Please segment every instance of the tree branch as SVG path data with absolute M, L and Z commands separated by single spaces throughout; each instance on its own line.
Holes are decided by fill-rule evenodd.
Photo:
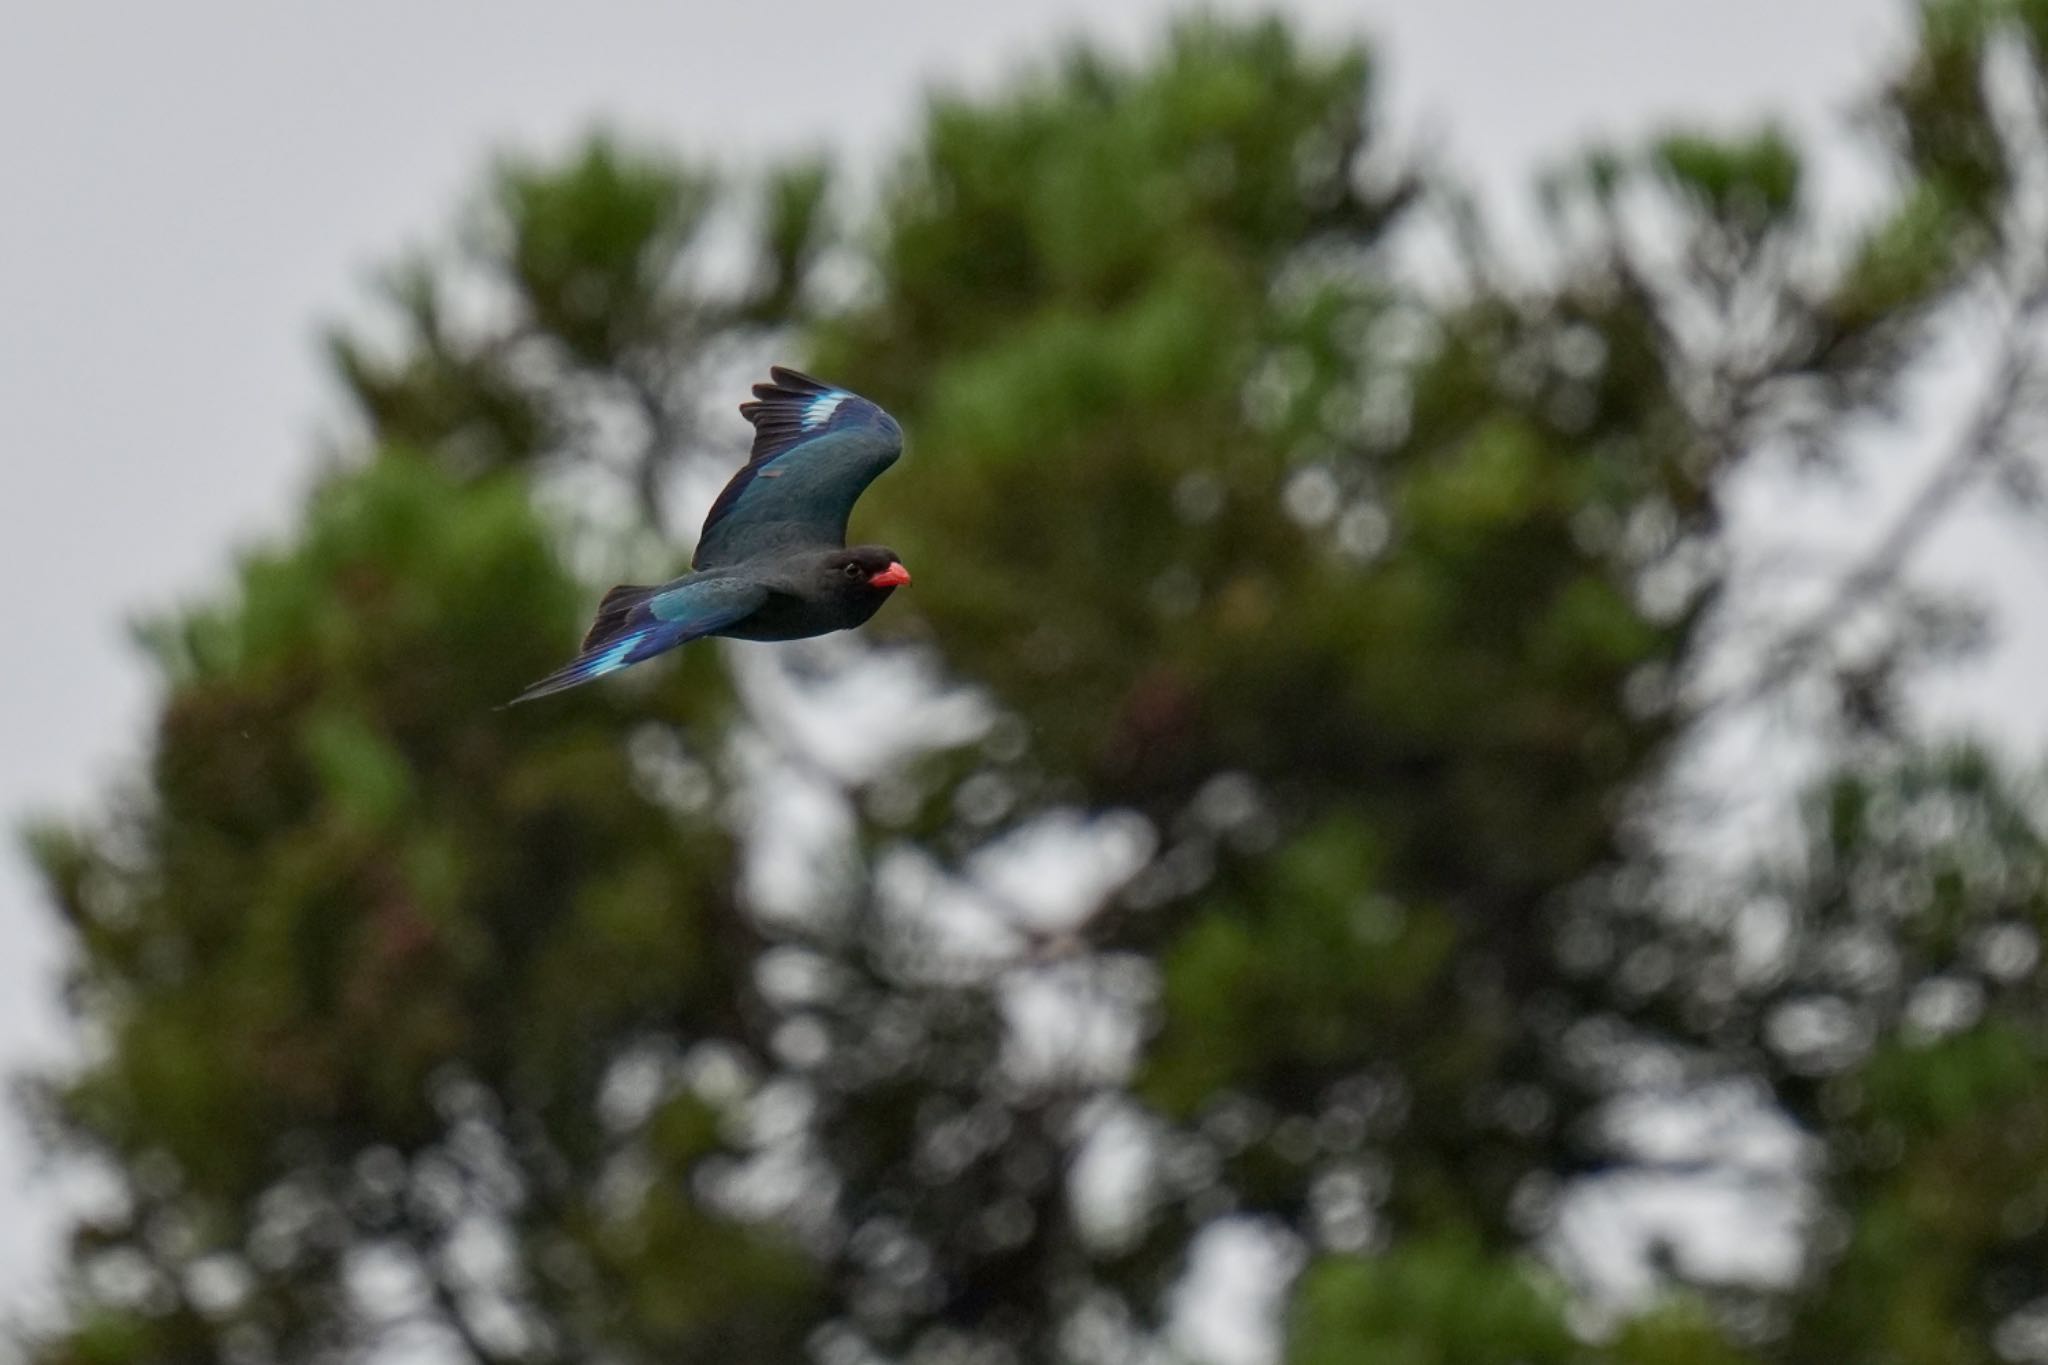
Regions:
M 1894 586 L 1909 561 L 1966 490 L 1988 470 L 2005 447 L 2009 428 L 2022 411 L 2022 399 L 2036 367 L 2030 323 L 2048 295 L 2038 290 L 2022 300 L 2006 333 L 1995 378 L 1970 422 L 1861 559 L 1836 584 L 1821 605 L 1767 648 L 1754 677 L 1705 706 L 1706 710 L 1758 701 L 1780 688 L 1813 663 L 1844 623 L 1864 604 Z

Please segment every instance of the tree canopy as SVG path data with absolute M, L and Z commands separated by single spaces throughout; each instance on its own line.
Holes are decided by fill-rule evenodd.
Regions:
M 1542 183 L 1544 241 L 1505 249 L 1468 196 L 1385 132 L 1370 50 L 1311 45 L 1282 22 L 1182 21 L 1140 60 L 1075 48 L 989 95 L 938 94 L 873 195 L 825 158 L 749 177 L 612 135 L 495 167 L 453 242 L 389 273 L 383 328 L 333 334 L 333 373 L 356 421 L 286 539 L 242 555 L 229 590 L 160 613 L 141 631 L 162 691 L 146 766 L 98 812 L 30 836 L 76 953 L 71 995 L 89 1051 L 31 1095 L 55 1149 L 99 1164 L 119 1191 L 78 1221 L 62 1319 L 31 1344 L 49 1365 L 417 1359 L 499 1362 L 1110 1362 L 1174 1358 L 1173 1307 L 1205 1238 L 1254 1226 L 1291 1251 L 1280 1336 L 1297 1365 L 2048 1360 L 2048 1003 L 2036 969 L 2048 910 L 2048 803 L 2029 762 L 1919 724 L 1903 689 L 1973 636 L 1969 614 L 1918 592 L 1905 569 L 1926 529 L 1973 491 L 2035 509 L 2048 370 L 2035 342 L 2048 285 L 2048 3 L 1935 0 L 1868 107 L 1886 198 L 1855 222 L 1822 213 L 1788 133 L 1658 132 L 1571 158 Z M 799 362 L 890 407 L 910 452 L 855 513 L 918 576 L 858 642 L 689 648 L 665 664 L 508 713 L 497 705 L 561 660 L 606 582 L 680 570 L 693 518 L 742 446 L 731 404 L 770 359 Z M 1738 486 L 1869 474 L 1869 441 L 1956 328 L 1991 358 L 1977 397 L 1903 515 L 1813 585 L 1749 565 L 1730 508 Z M 1570 1213 L 1597 1187 L 1657 1179 L 1730 1182 L 1795 1213 L 1787 1271 L 1733 1279 L 1676 1244 L 1650 1257 L 1651 1292 L 1614 1299 L 1573 1253 Z M 1700 755 L 1762 725 L 1816 755 L 1796 834 L 1705 857 Z M 1731 1140 L 1673 1154 L 1653 1119 L 1714 1111 L 1787 1138 L 1797 1155 L 1762 1170 Z

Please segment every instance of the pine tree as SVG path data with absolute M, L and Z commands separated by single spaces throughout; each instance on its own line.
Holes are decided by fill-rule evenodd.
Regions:
M 73 927 L 88 1060 L 39 1092 L 53 1143 L 111 1171 L 122 1197 L 78 1226 L 68 1320 L 34 1347 L 45 1362 L 382 1360 L 412 1346 L 471 1361 L 1128 1361 L 1155 1342 L 1197 1239 L 1231 1219 L 1261 1220 L 1302 1253 L 1284 1322 L 1291 1361 L 1650 1362 L 2035 1359 L 2048 1317 L 2048 1041 L 2036 963 L 2048 895 L 2048 805 L 2010 760 L 1920 731 L 1902 691 L 1966 623 L 1910 588 L 1909 552 L 1965 491 L 2029 495 L 2044 376 L 2034 343 L 2048 267 L 2033 208 L 2048 142 L 2048 4 L 1930 3 L 1913 53 L 1875 97 L 1891 198 L 1859 225 L 1824 219 L 1787 134 L 1668 134 L 1585 154 L 1547 182 L 1541 261 L 1501 250 L 1470 203 L 1381 129 L 1368 51 L 1317 49 L 1279 23 L 1184 22 L 1136 63 L 1078 49 L 992 96 L 937 96 L 866 221 L 843 222 L 823 163 L 747 180 L 600 136 L 562 162 L 502 164 L 461 248 L 393 273 L 396 345 L 337 335 L 334 366 L 366 438 L 323 476 L 290 540 L 243 557 L 232 592 L 163 614 L 145 633 L 163 688 L 147 769 L 92 820 L 33 836 L 56 906 Z M 893 409 L 911 454 L 860 506 L 918 576 L 862 640 L 772 652 L 708 647 L 539 707 L 493 708 L 560 658 L 606 574 L 661 573 L 686 559 L 689 489 L 737 458 L 739 425 L 722 407 L 766 357 L 795 358 Z M 1797 1131 L 1806 1152 L 1779 1195 L 1807 1207 L 1799 1271 L 1784 1283 L 1717 1284 L 1670 1256 L 1656 1297 L 1591 1326 L 1560 1235 L 1560 1212 L 1595 1181 L 1671 1174 L 1628 1114 L 1726 1096 Z M 1757 621 L 1728 522 L 1734 481 L 1799 459 L 1854 470 L 1944 328 L 1978 328 L 1995 360 L 1979 405 L 1904 520 L 1878 530 L 1812 614 Z M 1796 850 L 1756 849 L 1754 874 L 1708 881 L 1688 859 L 1687 764 L 1715 736 L 1769 712 L 1825 758 Z M 885 687 L 916 739 L 849 759 L 806 737 Z M 1083 852 L 1111 870 L 1062 918 L 1033 881 L 1085 883 Z M 716 232 L 746 231 L 752 272 L 705 269 Z

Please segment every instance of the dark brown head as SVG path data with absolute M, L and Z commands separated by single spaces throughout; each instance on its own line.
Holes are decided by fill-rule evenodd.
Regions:
M 911 576 L 894 550 L 879 546 L 848 547 L 835 562 L 835 569 L 846 581 L 859 583 L 867 588 L 884 591 L 912 583 Z
M 820 597 L 841 603 L 861 620 L 874 613 L 897 587 L 910 584 L 911 576 L 893 550 L 877 546 L 856 546 L 833 552 L 826 557 L 821 569 L 822 579 Z

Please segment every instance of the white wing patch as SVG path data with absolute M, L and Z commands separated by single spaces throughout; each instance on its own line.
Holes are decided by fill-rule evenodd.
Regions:
M 802 425 L 806 430 L 814 429 L 825 424 L 848 395 L 842 392 L 832 391 L 818 396 L 808 404 L 801 419 Z

